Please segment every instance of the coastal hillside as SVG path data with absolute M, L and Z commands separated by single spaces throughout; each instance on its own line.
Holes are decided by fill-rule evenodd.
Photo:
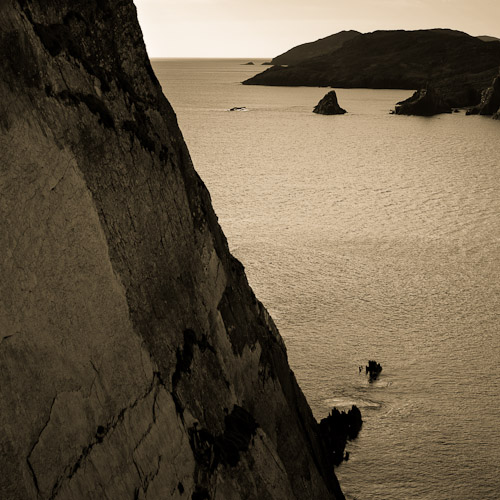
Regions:
M 271 64 L 276 65 L 293 65 L 308 59 L 328 54 L 338 49 L 346 42 L 361 34 L 359 32 L 352 30 L 348 31 L 343 31 L 315 41 L 299 45 L 272 59 Z
M 345 43 L 338 50 L 326 55 L 310 59 L 288 67 L 273 67 L 242 83 L 250 85 L 317 86 L 329 86 L 339 88 L 370 88 L 415 89 L 424 88 L 429 85 L 441 92 L 452 106 L 469 106 L 479 102 L 482 90 L 489 86 L 500 65 L 500 42 L 485 42 L 461 32 L 449 30 L 436 29 L 413 31 L 379 31 L 360 35 Z
M 0 263 L 0 497 L 4 500 L 155 499 L 343 499 L 331 460 L 319 435 L 320 430 L 288 364 L 284 343 L 268 313 L 249 287 L 242 264 L 232 257 L 204 185 L 194 169 L 175 116 L 150 66 L 132 0 L 8 0 L 0 2 L 0 246 L 3 254 Z
M 500 41 L 500 39 L 499 38 L 486 35 L 481 35 L 483 36 L 478 36 L 477 38 L 485 42 Z

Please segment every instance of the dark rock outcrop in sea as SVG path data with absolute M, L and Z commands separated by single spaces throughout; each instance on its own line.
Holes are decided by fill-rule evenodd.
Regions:
M 483 90 L 480 103 L 475 107 L 467 111 L 467 115 L 473 115 L 475 114 L 491 116 L 497 114 L 500 108 L 500 74 L 493 79 L 492 85 Z
M 445 101 L 441 94 L 430 87 L 418 90 L 409 98 L 396 104 L 395 110 L 395 114 L 406 115 L 429 116 L 445 113 L 452 113 L 452 109 Z
M 0 258 L 0 498 L 12 500 L 149 499 L 343 499 L 317 424 L 289 366 L 284 343 L 267 311 L 250 289 L 242 264 L 231 255 L 203 182 L 195 171 L 172 108 L 164 96 L 148 59 L 132 1 L 7 0 L 0 2 L 0 153 L 1 157 Z
M 411 31 L 378 31 L 366 34 L 360 34 L 344 43 L 341 47 L 332 52 L 300 61 L 286 67 L 274 66 L 242 83 L 250 85 L 301 86 L 323 86 L 336 88 L 415 89 L 425 88 L 428 84 L 440 92 L 452 107 L 463 107 L 476 105 L 480 101 L 481 91 L 490 85 L 493 78 L 498 72 L 500 57 L 500 42 L 484 42 L 479 39 L 457 31 L 441 29 Z
M 320 421 L 320 430 L 321 436 L 329 452 L 329 456 L 333 465 L 338 466 L 343 460 L 348 460 L 349 454 L 343 454 L 348 440 L 352 440 L 357 437 L 361 429 L 363 423 L 361 413 L 357 406 L 353 405 L 351 409 L 346 412 L 333 408 L 330 414 L 325 418 Z
M 254 65 L 254 62 L 250 61 L 250 62 L 244 63 L 241 65 Z
M 332 90 L 325 95 L 314 108 L 313 112 L 319 114 L 328 115 L 332 115 L 345 114 L 347 111 L 340 107 L 338 103 L 336 92 Z
M 372 381 L 376 380 L 382 371 L 382 367 L 379 363 L 374 360 L 369 360 L 368 364 L 365 368 L 365 373 L 369 375 L 370 379 L 370 381 Z

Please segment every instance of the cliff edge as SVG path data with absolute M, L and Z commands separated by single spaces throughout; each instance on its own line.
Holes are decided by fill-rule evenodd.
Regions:
M 0 498 L 5 499 L 220 499 L 343 499 L 312 414 L 288 364 L 285 346 L 273 322 L 248 285 L 242 265 L 230 255 L 205 187 L 194 170 L 174 114 L 149 64 L 132 0 L 55 1 L 5 0 L 0 3 L 0 191 L 0 276 Z

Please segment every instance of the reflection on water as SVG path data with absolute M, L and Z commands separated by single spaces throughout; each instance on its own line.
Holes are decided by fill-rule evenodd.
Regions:
M 325 416 L 332 406 L 345 407 L 355 404 L 361 408 L 365 422 L 358 440 L 350 444 L 350 460 L 336 470 L 348 497 L 369 500 L 405 500 L 409 498 L 440 500 L 496 499 L 500 490 L 500 378 L 497 371 L 500 361 L 500 122 L 461 114 L 424 118 L 389 115 L 389 109 L 412 92 L 376 90 L 337 90 L 340 105 L 350 113 L 343 116 L 319 116 L 310 112 L 327 89 L 258 87 L 243 86 L 238 83 L 261 69 L 240 65 L 238 60 L 180 60 L 153 62 L 156 73 L 177 114 L 196 167 L 211 192 L 214 206 L 233 252 L 244 263 L 251 285 L 270 311 L 286 341 L 291 365 L 318 419 Z M 373 383 L 357 369 L 373 358 L 384 366 L 379 379 Z M 249 112 L 233 114 L 226 109 L 245 106 Z

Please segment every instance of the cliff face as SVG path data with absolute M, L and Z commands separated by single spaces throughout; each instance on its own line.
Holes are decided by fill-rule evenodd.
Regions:
M 0 296 L 0 498 L 5 499 L 159 498 L 230 499 L 343 498 L 318 435 L 318 427 L 288 365 L 285 347 L 270 317 L 249 288 L 242 265 L 230 255 L 205 187 L 194 170 L 175 117 L 150 67 L 131 0 L 46 1 L 6 0 L 0 3 L 0 155 L 0 245 L 2 249 Z

